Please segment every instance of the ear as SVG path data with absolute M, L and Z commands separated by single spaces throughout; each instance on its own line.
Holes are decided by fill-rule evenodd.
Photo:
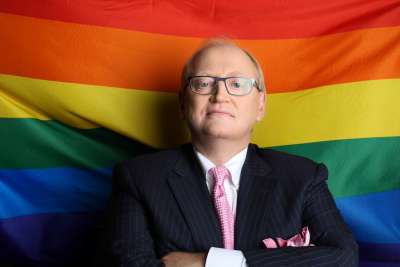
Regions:
M 258 113 L 256 119 L 256 121 L 261 121 L 263 118 L 265 114 L 265 110 L 266 104 L 267 99 L 265 91 L 261 91 L 263 92 L 259 92 L 258 105 Z

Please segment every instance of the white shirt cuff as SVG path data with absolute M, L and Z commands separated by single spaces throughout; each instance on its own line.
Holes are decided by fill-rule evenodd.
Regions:
M 234 250 L 212 247 L 211 247 L 208 253 L 206 260 L 205 267 L 218 267 L 222 266 L 239 267 L 247 267 L 246 260 L 241 250 Z

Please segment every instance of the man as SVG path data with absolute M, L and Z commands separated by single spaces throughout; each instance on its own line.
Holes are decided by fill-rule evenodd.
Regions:
M 262 71 L 257 62 L 249 53 L 227 41 L 211 41 L 194 54 L 184 68 L 180 96 L 181 109 L 191 134 L 191 143 L 176 149 L 146 155 L 123 162 L 115 168 L 111 201 L 110 231 L 111 235 L 108 251 L 112 258 L 114 266 L 165 266 L 169 267 L 198 266 L 358 266 L 358 247 L 342 219 L 326 186 L 327 172 L 325 166 L 303 158 L 267 149 L 261 149 L 250 143 L 252 129 L 255 123 L 263 118 L 265 110 L 265 91 Z M 311 241 L 315 246 L 266 248 L 263 240 L 267 238 L 274 240 L 278 238 L 287 239 L 299 233 L 305 225 L 310 229 Z

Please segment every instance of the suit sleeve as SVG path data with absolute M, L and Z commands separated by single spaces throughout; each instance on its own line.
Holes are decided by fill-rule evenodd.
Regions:
M 327 177 L 327 170 L 325 166 L 321 164 L 317 166 L 314 177 L 307 187 L 305 193 L 302 219 L 303 217 L 303 225 L 309 227 L 311 236 L 311 242 L 316 246 L 304 247 L 291 247 L 272 249 L 262 249 L 250 251 L 243 251 L 249 267 L 274 266 L 330 266 L 334 267 L 341 266 L 358 266 L 358 246 L 343 220 L 328 189 L 326 181 Z
M 165 265 L 158 259 L 154 249 L 154 243 L 148 227 L 148 219 L 142 204 L 140 200 L 140 196 L 128 169 L 121 164 L 114 167 L 113 178 L 113 187 L 109 207 L 109 211 L 107 227 L 108 238 L 106 251 L 107 257 L 110 262 L 108 266 L 129 267 L 160 267 Z

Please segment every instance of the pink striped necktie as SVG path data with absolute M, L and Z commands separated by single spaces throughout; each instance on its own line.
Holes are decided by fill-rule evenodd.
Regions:
M 226 194 L 224 188 L 224 180 L 231 177 L 229 170 L 225 167 L 214 167 L 209 170 L 210 175 L 214 178 L 213 197 L 214 203 L 220 223 L 224 248 L 229 249 L 234 249 L 234 217 L 230 206 L 228 202 Z

